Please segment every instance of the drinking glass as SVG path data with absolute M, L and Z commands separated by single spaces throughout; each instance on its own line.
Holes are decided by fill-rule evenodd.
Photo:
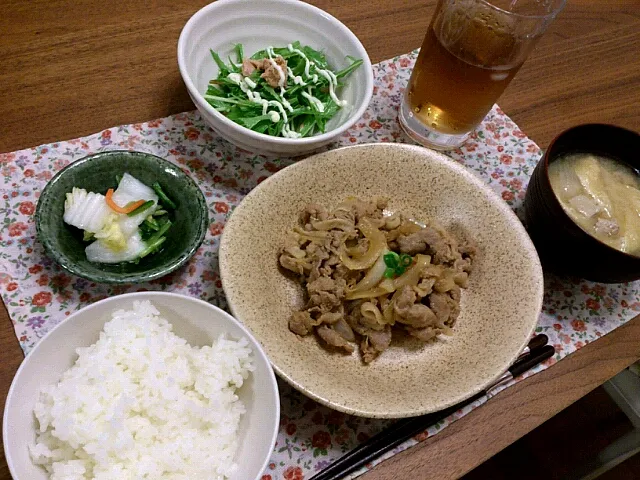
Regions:
M 538 40 L 564 5 L 567 0 L 439 0 L 424 40 L 400 106 L 399 121 L 407 135 L 422 145 L 440 150 L 448 150 L 462 145 L 481 122 L 518 71 Z

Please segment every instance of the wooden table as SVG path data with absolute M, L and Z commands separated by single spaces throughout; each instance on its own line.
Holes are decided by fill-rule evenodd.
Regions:
M 111 126 L 153 119 L 193 108 L 178 72 L 175 52 L 178 35 L 186 20 L 208 0 L 163 0 L 146 4 L 129 0 L 110 2 L 94 0 L 18 0 L 3 2 L 0 20 L 0 109 L 0 153 L 89 134 Z M 640 131 L 640 0 L 575 0 L 569 2 L 498 103 L 542 148 L 560 131 L 575 124 L 589 122 L 610 122 Z M 431 439 L 385 462 L 361 478 L 365 480 L 434 478 L 439 480 L 460 477 L 627 366 L 640 358 L 640 316 L 612 333 L 588 345 L 547 370 L 511 387 Z M 312 0 L 317 5 L 341 19 L 360 38 L 375 62 L 419 47 L 436 0 L 358 0 L 346 3 L 340 0 Z M 0 307 L 0 393 L 2 405 L 14 373 L 23 357 L 6 311 Z M 11 479 L 3 456 L 0 461 L 0 480 Z

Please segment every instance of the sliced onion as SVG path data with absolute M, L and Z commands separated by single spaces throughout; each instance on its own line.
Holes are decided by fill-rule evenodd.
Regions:
M 400 215 L 396 213 L 392 213 L 394 214 L 384 217 L 385 225 L 385 229 L 387 230 L 391 230 L 395 229 L 399 227 L 402 221 L 402 219 Z
M 384 287 L 380 285 L 371 289 L 348 293 L 344 296 L 348 300 L 362 299 L 369 298 L 376 298 L 394 291 Z
M 383 311 L 390 302 L 390 299 L 388 293 L 377 298 L 377 300 L 380 310 Z
M 328 232 L 324 231 L 306 231 L 299 227 L 295 227 L 294 232 L 298 234 L 301 239 L 305 241 L 309 241 L 318 243 L 323 242 L 327 239 Z
M 351 258 L 347 253 L 345 243 L 340 246 L 339 256 L 341 261 L 349 270 L 363 270 L 372 266 L 379 258 L 383 251 L 387 250 L 386 238 L 383 232 L 376 228 L 365 218 L 358 223 L 358 228 L 369 241 L 369 249 L 365 254 L 355 259 Z
M 418 254 L 415 258 L 413 265 L 402 275 L 394 279 L 383 279 L 374 287 L 367 290 L 363 290 L 357 287 L 366 279 L 364 279 L 346 294 L 346 299 L 351 300 L 369 298 L 374 298 L 397 291 L 406 285 L 414 287 L 419 283 L 424 269 L 430 264 L 431 256 Z
M 284 251 L 294 258 L 299 259 L 305 258 L 306 254 L 303 250 L 298 247 L 300 246 L 294 246 L 286 248 L 285 247 Z
M 422 298 L 425 297 L 430 294 L 433 290 L 433 286 L 435 282 L 432 278 L 431 281 L 427 282 L 428 288 L 426 288 L 420 285 L 425 282 L 423 281 L 419 281 L 419 283 L 414 287 L 414 291 L 418 294 L 418 296 Z
M 441 326 L 443 327 L 438 327 L 442 329 L 442 331 L 438 333 L 447 336 L 452 336 L 454 333 L 452 328 L 446 325 Z
M 423 227 L 412 221 L 408 221 L 403 222 L 398 228 L 400 232 L 401 233 L 407 235 L 414 233 L 419 232 Z
M 394 306 L 397 299 L 400 294 L 400 290 L 396 290 L 391 297 L 386 307 L 383 312 L 383 316 L 388 324 L 394 325 L 396 320 Z
M 383 330 L 385 323 L 382 314 L 376 305 L 371 302 L 364 302 L 360 307 L 360 312 L 362 316 L 360 323 L 364 326 L 378 331 Z
M 315 221 L 311 223 L 312 227 L 317 230 L 322 231 L 326 231 L 334 229 L 348 230 L 352 230 L 354 226 L 352 222 L 348 220 L 339 218 L 335 218 L 329 220 L 319 221 Z
M 364 255 L 365 254 L 360 251 L 360 245 L 355 245 L 357 246 L 349 247 L 345 247 L 345 250 L 348 255 L 354 259 L 358 259 Z
M 407 285 L 416 287 L 421 278 L 421 275 L 425 267 L 430 264 L 431 258 L 429 255 L 425 255 L 417 254 L 413 264 L 405 273 L 393 280 L 394 290 L 397 290 Z
M 352 288 L 347 291 L 347 293 L 354 293 L 356 292 L 370 289 L 377 285 L 383 278 L 386 268 L 387 268 L 384 260 L 384 256 L 389 250 L 384 250 L 375 263 L 367 272 L 364 278 Z
M 393 305 L 389 304 L 384 310 L 383 312 L 383 316 L 385 323 L 391 325 L 392 327 L 395 323 L 395 313 L 393 309 Z
M 450 269 L 445 270 L 443 275 L 437 278 L 434 284 L 434 291 L 442 293 L 447 292 L 455 288 L 456 284 L 454 277 L 455 272 Z

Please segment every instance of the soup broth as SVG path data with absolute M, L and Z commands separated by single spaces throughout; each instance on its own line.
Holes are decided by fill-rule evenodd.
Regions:
M 577 153 L 564 156 L 549 164 L 549 179 L 554 192 L 564 210 L 576 224 L 589 234 L 613 248 L 640 257 L 640 177 L 636 171 L 626 165 L 611 158 L 591 154 Z

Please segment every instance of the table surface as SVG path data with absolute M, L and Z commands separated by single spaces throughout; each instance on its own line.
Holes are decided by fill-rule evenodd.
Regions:
M 0 20 L 0 92 L 1 118 L 0 153 L 86 135 L 111 126 L 149 120 L 193 109 L 178 72 L 175 51 L 180 30 L 190 16 L 208 0 L 159 0 L 149 7 L 135 1 L 106 2 L 95 0 L 15 0 L 4 3 Z M 544 148 L 557 133 L 576 124 L 590 122 L 612 123 L 640 131 L 640 0 L 583 0 L 570 2 L 547 32 L 498 103 L 535 142 Z M 363 480 L 406 478 L 443 479 L 458 478 L 640 358 L 640 316 L 610 334 L 586 346 L 550 368 L 506 390 L 441 433 L 383 463 L 363 476 Z M 358 0 L 346 3 L 340 0 L 312 0 L 314 4 L 342 20 L 360 38 L 374 63 L 419 47 L 436 2 L 432 0 Z M 12 378 L 23 357 L 4 306 L 0 306 L 0 401 L 2 406 Z M 0 452 L 0 480 L 11 479 L 3 456 Z

